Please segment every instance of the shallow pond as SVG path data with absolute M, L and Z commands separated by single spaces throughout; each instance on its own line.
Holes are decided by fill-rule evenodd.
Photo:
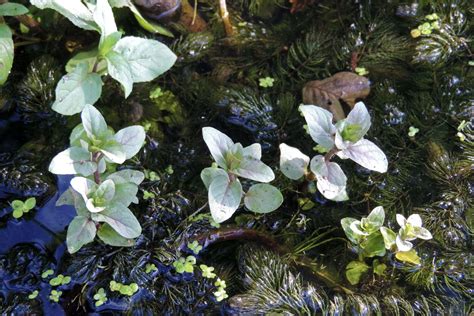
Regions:
M 127 238 L 128 247 L 112 247 L 98 237 L 74 250 L 66 242 L 68 226 L 79 212 L 71 205 L 56 206 L 61 195 L 69 189 L 73 175 L 54 175 L 48 169 L 53 157 L 68 147 L 71 130 L 81 122 L 80 114 L 62 115 L 52 110 L 60 99 L 56 87 L 66 83 L 63 77 L 72 67 L 68 60 L 99 45 L 99 33 L 78 27 L 56 10 L 35 8 L 27 1 L 17 1 L 30 9 L 29 15 L 8 16 L 0 0 L 0 27 L 9 26 L 15 45 L 13 68 L 5 83 L 0 86 L 0 315 L 37 315 L 127 314 L 140 315 L 370 315 L 375 314 L 470 315 L 474 294 L 472 238 L 474 219 L 474 101 L 473 4 L 462 0 L 396 1 L 227 0 L 228 19 L 223 13 L 225 1 L 133 1 L 110 1 L 118 29 L 124 35 L 162 42 L 178 57 L 170 69 L 148 82 L 133 81 L 133 91 L 124 99 L 127 82 L 98 60 L 87 72 L 99 76 L 101 90 L 94 104 L 114 131 L 137 124 L 147 131 L 144 146 L 120 165 L 108 160 L 105 174 L 130 169 L 143 172 L 144 180 L 138 182 L 136 203 L 129 206 L 141 229 L 138 237 Z M 214 162 L 201 131 L 210 125 L 244 146 L 260 143 L 263 164 L 253 151 L 254 176 L 232 171 L 224 183 L 239 183 L 239 192 L 257 192 L 254 181 L 269 167 L 273 185 L 281 192 L 267 199 L 247 193 L 224 220 L 209 209 L 213 207 L 207 191 L 219 190 L 199 175 Z M 306 110 L 333 114 L 335 123 L 360 110 L 359 101 L 364 103 L 372 125 L 365 136 L 387 156 L 388 168 L 367 166 L 361 159 L 341 159 L 342 147 L 336 137 L 333 150 L 321 147 Z M 322 175 L 309 159 L 319 153 L 323 162 L 336 161 L 344 176 L 344 188 L 331 197 L 323 184 L 333 173 Z M 281 143 L 299 149 L 308 159 L 303 168 L 287 169 L 281 162 Z M 35 197 L 36 205 L 16 216 L 14 204 Z M 347 144 L 361 128 L 341 130 L 340 135 Z M 153 70 L 153 58 L 163 53 L 152 49 L 143 74 Z M 384 211 L 380 224 L 368 214 L 381 205 Z M 236 146 L 228 164 L 244 161 Z M 97 1 L 76 1 L 89 11 Z M 427 233 L 415 224 L 413 214 L 418 214 Z M 373 151 L 364 158 L 373 163 L 379 151 Z M 318 105 L 318 110 L 298 107 L 304 103 Z M 97 220 L 94 231 L 106 225 Z

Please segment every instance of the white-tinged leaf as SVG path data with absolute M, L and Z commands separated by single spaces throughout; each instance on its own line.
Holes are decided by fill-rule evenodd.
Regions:
M 122 55 L 129 64 L 132 76 L 133 82 L 147 82 L 154 79 L 172 67 L 176 60 L 176 55 L 165 45 L 155 40 L 140 38 L 131 36 L 122 38 L 115 46 L 113 50 Z
M 396 220 L 400 227 L 403 228 L 405 227 L 407 221 L 405 217 L 401 214 L 396 214 Z
M 379 207 L 375 207 L 369 214 L 367 218 L 367 219 L 369 222 L 371 224 L 376 227 L 381 227 L 383 224 L 385 219 L 385 215 L 384 208 L 381 206 L 377 206 Z
M 119 171 L 118 171 L 111 174 L 107 176 L 107 179 L 112 179 L 116 184 L 120 183 L 129 182 L 133 183 L 137 185 L 141 184 L 145 178 L 145 176 L 143 172 L 137 170 L 129 169 L 124 169 Z
M 89 64 L 85 62 L 77 65 L 75 69 L 61 78 L 56 88 L 56 99 L 52 106 L 53 110 L 64 115 L 72 115 L 81 112 L 86 105 L 87 104 L 94 104 L 100 97 L 102 89 L 102 81 L 100 75 L 96 73 L 88 73 Z
M 90 30 L 99 31 L 99 27 L 94 21 L 92 12 L 85 6 L 81 0 L 30 0 L 31 4 L 41 9 L 45 9 L 47 8 L 52 9 L 58 12 L 67 18 L 75 25 L 86 30 Z
M 11 70 L 13 64 L 14 54 L 14 43 L 12 37 L 12 33 L 9 27 L 4 23 L 0 23 L 0 86 L 5 83 Z
M 275 187 L 271 185 L 267 184 L 255 184 L 250 187 L 248 191 L 245 195 L 244 200 L 245 206 L 250 210 L 257 213 L 268 213 L 273 211 L 279 208 L 283 202 L 283 196 L 279 190 Z
M 114 198 L 114 203 L 119 203 L 126 207 L 127 207 L 132 203 L 137 203 L 137 199 L 136 196 L 138 192 L 138 186 L 135 184 L 131 182 L 124 182 L 115 185 L 115 190 L 116 194 Z
M 108 74 L 122 85 L 123 90 L 126 98 L 129 96 L 133 88 L 133 84 L 131 72 L 128 62 L 118 53 L 114 51 L 109 51 L 105 57 L 107 61 Z
M 87 103 L 81 113 L 82 126 L 87 135 L 91 139 L 98 139 L 107 132 L 107 125 L 105 120 L 101 113 L 93 106 Z M 77 136 L 76 137 L 80 135 L 80 127 L 75 131 Z
M 116 133 L 114 137 L 117 142 L 122 145 L 123 149 L 125 153 L 125 158 L 129 159 L 136 155 L 143 146 L 146 138 L 146 134 L 142 126 L 134 125 L 136 126 L 131 126 L 120 130 Z
M 354 107 L 348 115 L 344 122 L 344 129 L 351 129 L 351 137 L 353 142 L 360 140 L 367 132 L 370 128 L 371 122 L 370 116 L 366 107 L 363 102 L 357 102 Z
M 341 220 L 341 225 L 347 237 L 352 243 L 357 244 L 358 242 L 358 238 L 357 234 L 353 231 L 351 227 L 352 223 L 359 221 L 354 218 L 347 217 L 342 219 Z
M 71 147 L 61 152 L 54 157 L 51 162 L 49 166 L 49 172 L 56 174 L 64 175 L 73 174 L 80 174 L 86 176 L 93 174 L 97 169 L 97 164 L 91 160 L 91 154 L 86 150 L 80 147 Z
M 126 160 L 126 153 L 124 148 L 120 143 L 113 139 L 108 141 L 100 147 L 100 151 L 109 161 L 114 163 L 121 164 Z
M 387 171 L 388 166 L 388 162 L 386 157 L 382 150 L 370 141 L 365 139 L 362 139 L 355 144 L 351 144 L 346 150 L 342 150 L 343 155 L 357 163 L 363 167 L 372 170 L 383 173 Z
M 332 122 L 333 118 L 332 113 L 319 107 L 312 105 L 301 105 L 299 108 L 303 114 L 308 126 L 309 131 L 310 135 L 314 141 L 327 150 L 333 149 L 334 144 L 334 135 L 336 131 L 336 128 Z
M 346 186 L 347 178 L 342 170 L 338 164 L 333 162 L 326 162 L 323 156 L 317 155 L 311 161 L 310 167 L 312 172 L 315 173 L 317 180 L 317 188 L 327 199 L 335 201 L 343 201 L 348 199 L 346 191 Z
M 238 179 L 235 179 L 231 181 L 227 175 L 215 177 L 209 187 L 208 197 L 211 214 L 213 218 L 217 223 L 221 223 L 230 218 L 238 208 L 240 204 L 242 196 L 242 187 Z
M 93 213 L 97 213 L 101 212 L 107 208 L 104 206 L 97 206 L 94 204 L 94 200 L 91 198 L 89 198 L 86 202 L 86 207 L 89 212 Z
M 243 156 L 246 157 L 250 157 L 254 159 L 260 160 L 262 156 L 262 153 L 261 146 L 259 143 L 255 143 L 253 144 L 248 146 L 244 148 L 243 149 Z
M 209 167 L 202 170 L 200 176 L 207 190 L 209 187 L 213 180 L 218 176 L 227 176 L 227 172 L 222 169 L 214 167 Z
M 244 157 L 240 164 L 238 168 L 230 170 L 233 173 L 241 177 L 245 178 L 259 182 L 267 183 L 273 181 L 275 177 L 273 170 L 268 166 L 259 160 L 248 157 Z
M 411 242 L 401 239 L 399 235 L 397 235 L 396 238 L 396 243 L 398 250 L 398 251 L 405 252 L 410 250 L 413 248 L 413 244 Z
M 290 179 L 297 180 L 304 176 L 307 170 L 310 160 L 310 158 L 302 153 L 299 149 L 287 145 L 283 143 L 279 145 L 280 151 L 280 168 L 283 174 Z
M 73 147 L 81 147 L 81 140 L 88 140 L 87 134 L 82 123 L 80 123 L 72 130 L 69 138 L 70 144 Z
M 420 227 L 415 229 L 416 235 L 416 237 L 421 239 L 426 240 L 432 239 L 432 235 L 426 228 Z
M 422 220 L 419 214 L 411 214 L 406 220 L 406 222 L 414 227 L 421 227 L 422 225 Z
M 117 233 L 126 238 L 135 238 L 140 235 L 142 230 L 140 225 L 138 221 L 132 212 L 126 207 L 120 204 L 113 204 L 115 205 L 108 206 L 107 209 L 102 212 L 92 214 L 92 219 L 96 221 L 108 223 Z
M 106 244 L 117 247 L 127 247 L 134 246 L 135 244 L 135 240 L 133 239 L 128 239 L 123 237 L 116 232 L 109 224 L 105 223 L 103 224 L 102 224 L 97 232 L 97 236 Z
M 75 192 L 70 188 L 69 188 L 63 192 L 60 196 L 56 202 L 55 206 L 70 205 L 74 205 L 75 203 L 75 197 L 73 192 Z
M 82 216 L 76 216 L 70 223 L 68 228 L 67 233 L 66 241 L 68 250 L 71 254 L 76 252 L 84 245 L 93 241 L 96 235 L 96 227 L 94 222 L 90 218 Z
M 229 137 L 223 133 L 214 128 L 210 127 L 203 127 L 202 130 L 203 138 L 212 156 L 218 165 L 222 168 L 227 169 L 226 156 L 227 152 L 231 150 L 234 145 L 233 141 Z
M 15 16 L 27 14 L 29 11 L 26 7 L 21 4 L 17 3 L 11 3 L 7 2 L 7 3 L 0 4 L 0 16 Z
M 98 185 L 93 181 L 89 179 L 82 177 L 74 177 L 70 182 L 71 186 L 75 191 L 81 195 L 85 203 L 89 200 L 89 195 L 97 189 Z
M 108 0 L 97 0 L 94 12 L 93 13 L 93 18 L 95 22 L 96 22 L 100 29 L 101 37 L 102 42 L 102 37 L 106 37 L 112 33 L 117 32 L 117 28 L 111 6 L 109 4 Z
M 396 243 L 396 238 L 397 234 L 390 229 L 386 227 L 382 227 L 381 226 L 380 231 L 384 240 L 385 248 L 389 250 L 392 250 L 393 247 Z

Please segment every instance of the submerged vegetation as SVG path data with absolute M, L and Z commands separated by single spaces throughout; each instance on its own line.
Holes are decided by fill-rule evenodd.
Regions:
M 468 315 L 473 309 L 472 238 L 474 231 L 474 102 L 473 10 L 469 0 L 400 1 L 260 0 L 216 1 L 112 0 L 0 0 L 0 314 L 76 315 L 94 313 L 146 315 L 310 315 L 437 314 Z

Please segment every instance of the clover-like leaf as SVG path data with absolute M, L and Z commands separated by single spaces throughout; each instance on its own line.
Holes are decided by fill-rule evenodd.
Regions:
M 203 182 L 207 190 L 209 187 L 213 180 L 218 176 L 227 176 L 227 172 L 222 169 L 215 167 L 209 167 L 202 170 L 200 175 Z
M 129 159 L 136 155 L 143 146 L 145 141 L 146 135 L 144 128 L 141 126 L 136 125 L 134 126 L 130 126 L 122 129 L 117 132 L 114 137 L 117 142 L 121 145 L 123 150 L 125 154 L 125 159 Z
M 92 161 L 90 152 L 84 148 L 76 147 L 71 147 L 61 152 L 54 157 L 49 166 L 49 172 L 56 174 L 62 175 L 75 174 L 80 174 L 84 176 L 88 176 L 94 173 L 97 169 L 97 164 Z
M 264 184 L 256 184 L 250 187 L 248 191 L 245 195 L 244 200 L 245 206 L 250 210 L 257 213 L 268 213 L 273 211 L 280 207 L 283 202 L 283 196 L 279 190 L 275 187 L 271 185 L 263 183 Z
M 221 223 L 230 218 L 238 208 L 240 204 L 242 196 L 242 187 L 238 179 L 230 179 L 228 175 L 216 176 L 209 187 L 208 197 L 211 214 L 213 218 L 217 223 Z
M 283 143 L 279 145 L 280 151 L 280 168 L 283 174 L 290 179 L 297 180 L 304 176 L 307 171 L 308 165 L 309 167 L 310 158 L 302 153 L 299 149 L 287 145 Z
M 353 144 L 349 144 L 346 148 L 336 154 L 343 159 L 349 158 L 363 167 L 372 170 L 383 173 L 387 171 L 388 166 L 388 162 L 386 157 L 382 150 L 370 141 L 365 139 L 360 139 L 357 143 Z
M 298 108 L 303 114 L 308 126 L 309 133 L 312 139 L 318 144 L 327 150 L 333 149 L 334 144 L 334 135 L 336 131 L 336 128 L 332 122 L 333 116 L 330 112 L 319 107 L 312 105 L 303 105 Z
M 71 254 L 76 252 L 84 245 L 93 241 L 95 237 L 96 233 L 96 227 L 94 222 L 90 218 L 82 216 L 76 216 L 71 222 L 68 227 L 66 240 L 67 244 L 68 250 Z
M 232 140 L 228 136 L 214 128 L 210 127 L 203 127 L 202 130 L 203 138 L 212 156 L 218 165 L 222 168 L 227 169 L 226 154 L 230 151 L 234 144 Z
M 62 115 L 72 115 L 81 112 L 86 104 L 94 104 L 100 97 L 102 90 L 102 81 L 100 75 L 96 73 L 90 73 L 88 63 L 82 62 L 71 72 L 61 78 L 56 88 L 56 99 L 51 108 Z

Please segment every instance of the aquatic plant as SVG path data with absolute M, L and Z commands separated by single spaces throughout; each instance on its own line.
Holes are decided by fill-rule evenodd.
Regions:
M 359 257 L 359 261 L 351 261 L 346 267 L 346 276 L 350 283 L 354 285 L 358 283 L 363 275 L 369 271 L 370 266 L 365 263 L 365 258 L 371 258 L 377 256 L 383 257 L 386 253 L 386 249 L 395 252 L 396 259 L 413 264 L 420 264 L 421 260 L 413 248 L 413 244 L 409 242 L 418 238 L 427 240 L 432 238 L 431 234 L 427 229 L 422 227 L 422 222 L 419 214 L 411 214 L 407 220 L 402 214 L 397 214 L 397 221 L 400 226 L 400 230 L 397 234 L 387 227 L 383 226 L 385 219 L 385 213 L 383 207 L 380 206 L 373 209 L 367 217 L 360 220 L 348 217 L 341 219 L 341 225 L 347 237 L 355 247 Z M 377 274 L 382 275 L 387 266 L 377 260 L 373 260 L 373 271 Z
M 24 201 L 24 202 L 20 200 L 15 200 L 11 202 L 11 207 L 12 205 L 13 210 L 12 214 L 14 218 L 20 218 L 24 215 L 23 214 L 27 213 L 34 208 L 35 208 L 36 204 L 36 198 L 32 197 Z
M 75 127 L 70 136 L 70 143 L 71 147 L 56 155 L 50 163 L 49 171 L 55 174 L 66 174 L 81 175 L 75 177 L 70 181 L 71 187 L 63 193 L 56 205 L 74 205 L 77 215 L 69 225 L 66 241 L 70 253 L 76 252 L 84 245 L 93 241 L 97 234 L 102 241 L 113 246 L 133 246 L 133 239 L 139 236 L 141 232 L 141 226 L 133 214 L 127 207 L 132 203 L 139 203 L 136 195 L 138 191 L 138 186 L 144 179 L 144 173 L 134 170 L 123 170 L 112 172 L 113 164 L 120 164 L 136 155 L 145 142 L 145 132 L 142 126 L 130 126 L 115 133 L 106 123 L 100 112 L 91 105 L 86 105 L 81 113 L 82 123 Z
M 283 201 L 283 197 L 280 191 L 274 186 L 267 184 L 275 178 L 274 174 L 271 168 L 264 164 L 261 160 L 261 148 L 260 144 L 256 143 L 244 148 L 240 143 L 235 143 L 226 135 L 211 127 L 204 127 L 202 130 L 204 140 L 212 155 L 217 165 L 203 169 L 200 176 L 208 191 L 209 207 L 214 220 L 219 223 L 223 222 L 231 217 L 235 211 L 239 208 L 243 194 L 244 196 L 244 204 L 249 210 L 259 213 L 267 213 L 273 211 L 279 207 Z M 238 177 L 241 177 L 262 183 L 252 185 L 244 195 L 242 187 Z
M 32 0 L 31 3 L 41 9 L 48 8 L 58 11 L 77 26 L 86 30 L 97 31 L 101 35 L 98 47 L 92 50 L 79 53 L 70 60 L 66 66 L 67 74 L 60 80 L 56 89 L 56 99 L 52 106 L 53 110 L 64 115 L 71 115 L 81 112 L 88 103 L 92 105 L 100 98 L 102 91 L 102 76 L 108 74 L 121 84 L 126 98 L 131 94 L 134 83 L 150 81 L 165 72 L 174 64 L 176 57 L 164 44 L 154 40 L 130 36 L 122 38 L 122 32 L 118 31 L 112 11 L 112 7 L 107 0 L 100 0 L 94 5 L 90 4 L 86 5 L 80 1 L 70 1 L 63 3 L 59 0 L 42 1 L 38 0 Z M 128 6 L 133 11 L 135 7 L 131 2 L 120 3 L 120 1 L 113 4 L 119 7 Z
M 387 171 L 388 163 L 385 154 L 372 142 L 363 138 L 371 126 L 370 117 L 364 103 L 358 102 L 346 118 L 333 124 L 333 114 L 325 109 L 312 105 L 303 105 L 299 108 L 307 122 L 307 130 L 314 141 L 318 144 L 316 150 L 327 155 L 317 155 L 311 159 L 296 148 L 281 143 L 280 168 L 284 175 L 293 180 L 298 180 L 304 176 L 310 180 L 316 178 L 318 190 L 328 199 L 336 201 L 343 201 L 348 199 L 346 188 L 347 178 L 338 164 L 330 161 L 335 155 L 342 159 L 350 159 L 367 169 L 383 173 Z M 306 170 L 310 166 L 311 174 Z

